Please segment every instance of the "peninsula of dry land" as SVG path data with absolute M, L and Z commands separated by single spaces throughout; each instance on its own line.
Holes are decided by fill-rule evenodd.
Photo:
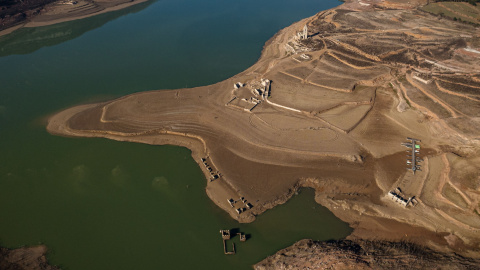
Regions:
M 455 252 L 464 256 L 480 257 L 480 30 L 476 26 L 433 15 L 419 9 L 419 2 L 355 0 L 305 19 L 282 30 L 267 43 L 258 62 L 247 70 L 225 81 L 209 86 L 187 89 L 154 91 L 134 94 L 108 102 L 78 106 L 58 113 L 50 119 L 47 129 L 53 134 L 66 136 L 99 137 L 158 145 L 171 144 L 188 147 L 207 178 L 206 192 L 215 203 L 240 222 L 252 222 L 255 216 L 287 200 L 300 187 L 315 188 L 317 202 L 325 206 L 355 229 L 349 238 L 374 239 L 414 242 L 441 252 Z M 420 139 L 421 172 L 407 171 L 407 149 L 401 144 L 407 137 Z

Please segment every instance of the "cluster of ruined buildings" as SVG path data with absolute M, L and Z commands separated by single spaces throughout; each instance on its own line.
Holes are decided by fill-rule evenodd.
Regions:
M 425 73 L 417 71 L 413 71 L 415 72 L 412 72 L 412 78 L 413 78 L 423 83 L 424 84 L 430 84 L 432 82 L 432 78 L 431 73 Z
M 302 31 L 297 32 L 296 37 L 295 35 L 295 40 L 303 40 L 308 38 L 308 29 L 307 25 L 305 25 Z
M 212 181 L 218 179 L 220 176 L 220 172 L 218 170 L 216 171 L 209 165 L 206 158 L 202 158 L 201 160 L 206 169 L 209 171 L 210 175 L 210 181 Z
M 308 29 L 307 25 L 305 25 L 302 31 L 298 31 L 295 36 L 294 36 L 292 41 L 288 42 L 285 45 L 285 50 L 289 53 L 295 54 L 298 52 L 307 51 L 308 49 L 300 43 L 301 40 L 305 40 L 308 39 Z
M 421 165 L 418 163 L 424 160 L 417 156 L 419 155 L 421 146 L 418 144 L 421 140 L 413 138 L 407 137 L 408 142 L 402 143 L 400 144 L 410 149 L 407 152 L 407 160 L 406 162 L 409 167 L 405 168 L 408 170 L 412 170 L 414 176 L 416 171 L 421 171 Z M 415 196 L 409 197 L 407 200 L 399 186 L 392 191 L 388 192 L 386 196 L 395 202 L 405 207 L 406 207 L 410 204 L 414 206 L 419 202 L 415 198 Z
M 264 100 L 266 100 L 269 96 L 270 98 L 271 90 L 271 81 L 267 79 L 261 79 L 260 84 L 261 82 L 261 87 L 259 88 L 255 88 L 253 91 L 254 94 Z
M 235 200 L 232 198 L 228 199 L 228 202 L 231 206 L 233 208 L 236 206 L 234 205 L 238 203 L 236 202 L 242 202 L 242 207 L 236 208 L 236 212 L 239 214 L 240 214 L 254 207 L 253 206 L 253 205 L 247 201 L 244 197 L 240 197 L 240 199 L 239 200 Z
M 228 251 L 227 248 L 226 241 L 231 239 L 231 231 L 229 230 L 220 230 L 220 234 L 222 235 L 222 238 L 224 250 L 224 254 L 229 255 L 234 255 L 236 252 L 234 243 L 232 243 L 233 251 Z M 246 235 L 240 232 L 238 232 L 237 235 L 239 235 L 240 239 L 241 242 L 245 242 L 247 239 Z
M 418 203 L 414 196 L 407 199 L 402 195 L 402 192 L 400 188 L 398 186 L 395 190 L 391 191 L 387 194 L 387 197 L 391 198 L 394 201 L 405 207 L 406 207 L 410 204 L 412 204 L 414 206 Z
M 78 1 L 72 0 L 65 0 L 67 1 L 60 2 L 60 4 L 69 5 L 74 5 L 78 4 Z
M 233 97 L 224 105 L 250 112 L 254 109 L 264 100 L 266 101 L 269 96 L 270 98 L 271 86 L 271 81 L 267 79 L 261 79 L 259 83 L 253 83 L 248 86 L 250 89 L 249 91 L 245 84 L 238 82 L 234 84 Z M 245 95 L 246 90 L 251 92 L 247 95 Z M 241 96 L 243 95 L 245 97 L 239 98 L 238 95 Z M 247 97 L 251 94 L 252 96 Z

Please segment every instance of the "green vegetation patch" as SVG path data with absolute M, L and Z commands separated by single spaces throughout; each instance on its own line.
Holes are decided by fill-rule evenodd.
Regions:
M 480 4 L 477 5 L 475 2 L 470 3 L 464 2 L 437 2 L 435 3 L 431 3 L 421 8 L 421 10 L 437 15 L 443 16 L 457 21 L 463 21 L 476 24 L 480 24 Z

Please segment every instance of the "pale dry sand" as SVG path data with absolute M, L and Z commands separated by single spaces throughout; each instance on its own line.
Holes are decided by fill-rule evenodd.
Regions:
M 431 16 L 413 9 L 379 10 L 374 1 L 361 1 L 372 5 L 360 5 L 356 2 L 350 2 L 335 9 L 324 11 L 284 29 L 268 41 L 258 62 L 244 72 L 217 84 L 190 89 L 153 91 L 134 94 L 108 102 L 75 107 L 51 116 L 47 129 L 50 133 L 67 136 L 98 137 L 152 144 L 175 144 L 192 149 L 192 155 L 204 172 L 207 180 L 206 192 L 215 203 L 240 222 L 251 222 L 255 216 L 287 200 L 300 187 L 313 187 L 316 191 L 316 200 L 354 228 L 351 237 L 414 241 L 444 251 L 456 251 L 468 256 L 480 256 L 480 227 L 479 202 L 480 198 L 479 155 L 479 126 L 480 102 L 469 93 L 479 86 L 478 59 L 459 59 L 454 50 L 474 44 L 470 38 L 459 38 L 460 33 L 480 39 L 478 29 Z M 422 139 L 423 170 L 415 175 L 406 170 L 405 148 L 399 144 L 408 136 Z M 406 198 L 416 196 L 418 204 L 406 208 L 388 198 L 386 193 L 398 187 L 402 189 Z M 424 85 L 411 74 L 423 73 L 434 81 L 451 80 L 456 87 L 439 88 L 436 83 Z M 261 79 L 272 79 L 270 96 L 267 101 L 254 93 L 254 89 L 261 89 Z M 234 210 L 245 206 L 239 201 L 233 209 L 227 200 L 243 197 L 254 207 L 240 214 Z M 297 42 L 293 38 L 305 24 L 309 25 L 311 37 L 307 41 Z M 440 66 L 452 65 L 460 61 L 464 69 L 453 73 Z M 382 7 L 399 7 L 401 3 L 381 2 Z M 466 111 L 461 99 L 472 103 Z M 237 89 L 233 87 L 238 81 L 245 85 Z M 255 107 L 251 100 L 263 101 Z M 212 174 L 220 177 L 210 182 Z

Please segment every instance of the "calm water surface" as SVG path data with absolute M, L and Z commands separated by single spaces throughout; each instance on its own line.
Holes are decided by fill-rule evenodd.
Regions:
M 158 0 L 138 5 L 131 8 L 78 21 L 39 28 L 22 29 L 0 39 L 0 244 L 12 248 L 43 243 L 50 248 L 49 261 L 66 269 L 249 269 L 250 265 L 302 238 L 325 240 L 345 237 L 351 229 L 313 201 L 313 191 L 306 189 L 287 203 L 263 214 L 253 224 L 238 224 L 212 203 L 204 193 L 205 179 L 187 149 L 173 146 L 152 146 L 99 139 L 64 138 L 50 135 L 45 131 L 46 120 L 51 113 L 76 104 L 111 99 L 125 94 L 154 89 L 167 89 L 198 86 L 218 82 L 244 70 L 256 61 L 265 42 L 277 31 L 293 22 L 340 4 L 333 0 L 236 0 Z M 238 228 L 252 237 L 245 243 L 237 242 L 237 256 L 225 256 L 219 232 L 221 228 L 228 229 Z

